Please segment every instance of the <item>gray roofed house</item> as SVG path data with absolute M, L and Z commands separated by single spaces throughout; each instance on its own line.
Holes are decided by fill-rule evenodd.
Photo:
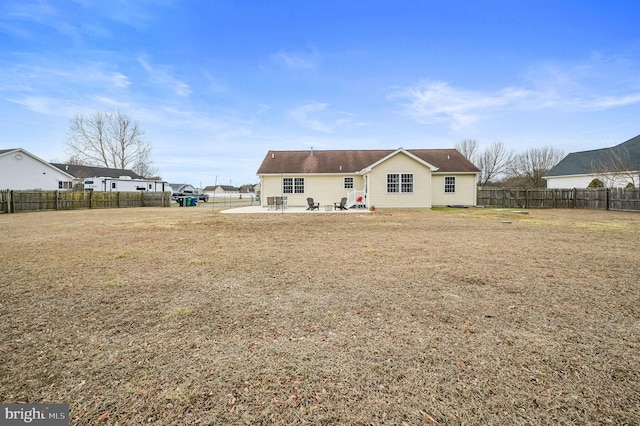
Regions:
M 203 188 L 203 192 L 211 195 L 218 194 L 234 194 L 239 193 L 239 189 L 233 186 L 229 185 L 210 185 Z
M 479 169 L 455 149 L 399 149 L 393 150 L 319 150 L 291 151 L 268 151 L 257 172 L 260 179 L 262 206 L 268 206 L 269 197 L 286 196 L 288 206 L 305 206 L 311 199 L 328 209 L 345 197 L 349 207 L 406 208 L 428 208 L 439 205 L 476 205 L 476 180 Z
M 637 186 L 640 180 L 640 135 L 612 147 L 593 150 L 570 153 L 548 172 L 544 177 L 547 181 L 547 188 L 586 188 L 594 179 L 598 179 L 606 187 L 624 187 L 630 184 Z
M 196 189 L 193 185 L 189 184 L 171 183 L 169 185 L 173 193 L 175 193 L 194 192 Z
M 70 174 L 80 181 L 82 181 L 87 178 L 98 177 L 104 177 L 117 178 L 125 176 L 134 179 L 143 179 L 143 177 L 128 169 L 123 169 L 99 167 L 60 163 L 50 163 L 55 167 Z

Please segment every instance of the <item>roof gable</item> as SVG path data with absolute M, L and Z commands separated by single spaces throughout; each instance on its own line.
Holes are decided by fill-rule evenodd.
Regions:
M 570 153 L 548 172 L 544 177 L 550 177 L 591 174 L 598 172 L 620 172 L 616 165 L 612 165 L 612 158 L 618 157 L 624 159 L 630 170 L 640 170 L 640 135 L 613 147 Z
M 4 156 L 9 155 L 15 153 L 20 153 L 29 157 L 47 167 L 54 170 L 59 173 L 71 180 L 74 176 L 69 173 L 63 169 L 60 169 L 54 166 L 50 163 L 45 161 L 33 154 L 24 149 L 20 148 L 15 148 L 13 149 L 6 149 L 0 150 L 0 156 Z
M 330 173 L 355 174 L 373 167 L 386 159 L 403 152 L 433 170 L 438 172 L 461 173 L 476 173 L 480 170 L 455 149 L 414 149 L 406 150 L 401 148 L 397 150 L 334 150 L 278 151 L 268 151 L 262 163 L 257 172 L 258 175 L 287 173 L 292 174 L 326 174 Z
M 399 154 L 403 154 L 405 155 L 433 171 L 439 170 L 438 168 L 429 163 L 423 159 L 407 151 L 402 148 L 400 148 L 395 151 L 381 159 L 377 161 L 373 164 L 362 170 L 369 171 L 373 169 L 373 168 L 395 156 Z
M 173 192 L 175 192 L 194 191 L 196 189 L 193 185 L 189 184 L 171 183 L 169 185 L 171 188 Z
M 210 185 L 205 187 L 203 190 L 206 191 L 216 191 L 220 189 L 226 192 L 237 192 L 240 190 L 239 189 L 231 185 Z

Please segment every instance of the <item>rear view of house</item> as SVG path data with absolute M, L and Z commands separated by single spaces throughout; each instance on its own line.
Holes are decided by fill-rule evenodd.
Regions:
M 268 197 L 286 196 L 289 206 L 307 206 L 307 197 L 323 205 L 332 205 L 346 196 L 347 207 L 408 208 L 430 208 L 434 206 L 459 205 L 476 205 L 476 178 L 480 170 L 455 149 L 400 149 L 393 150 L 319 150 L 297 151 L 268 151 L 257 173 L 260 179 L 262 203 L 265 207 Z

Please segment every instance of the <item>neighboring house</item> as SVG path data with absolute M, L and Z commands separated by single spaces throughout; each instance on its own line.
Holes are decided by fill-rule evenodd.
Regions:
M 629 185 L 638 186 L 640 179 L 640 135 L 613 147 L 570 153 L 548 172 L 544 177 L 547 181 L 547 188 L 587 188 L 590 184 L 608 187 L 625 187 Z
M 308 197 L 323 205 L 332 205 L 347 196 L 347 207 L 406 208 L 430 208 L 434 206 L 459 205 L 476 205 L 476 178 L 480 170 L 455 149 L 399 149 L 393 150 L 347 150 L 269 151 L 257 172 L 260 179 L 262 205 L 267 206 L 267 197 L 286 196 L 288 206 L 306 206 Z
M 171 192 L 174 193 L 192 193 L 196 191 L 195 187 L 189 184 L 179 184 L 171 183 L 173 184 L 169 184 Z
M 73 181 L 74 177 L 69 173 L 62 170 L 39 158 L 25 150 L 20 148 L 0 150 L 0 189 L 23 190 L 69 190 L 73 188 Z
M 83 183 L 85 179 L 98 177 L 111 178 L 138 179 L 144 179 L 144 178 L 131 170 L 125 169 L 98 167 L 60 163 L 51 163 L 53 166 L 74 176 L 74 184 Z
M 215 185 L 213 186 L 206 186 L 203 190 L 203 192 L 212 196 L 217 195 L 234 194 L 238 194 L 239 190 L 233 186 L 227 185 Z

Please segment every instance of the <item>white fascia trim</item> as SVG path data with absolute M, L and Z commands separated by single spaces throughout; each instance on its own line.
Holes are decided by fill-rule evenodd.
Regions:
M 433 172 L 437 171 L 439 168 L 425 161 L 406 150 L 402 148 L 400 148 L 395 151 L 360 171 L 359 173 L 362 174 L 369 172 L 375 167 L 394 156 L 400 153 L 402 153 L 406 155 L 428 168 Z

